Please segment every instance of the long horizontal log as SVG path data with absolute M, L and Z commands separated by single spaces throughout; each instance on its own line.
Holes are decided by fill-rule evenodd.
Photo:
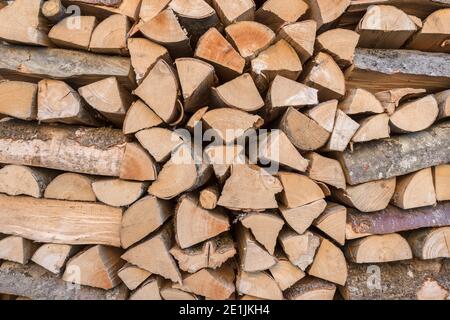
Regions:
M 425 131 L 403 135 L 396 136 L 386 139 L 368 142 L 363 144 L 356 144 L 353 151 L 346 151 L 337 155 L 343 168 L 348 183 L 352 185 L 404 175 L 412 172 L 442 164 L 450 163 L 450 122 L 447 121 L 434 126 Z
M 125 57 L 107 56 L 80 51 L 52 48 L 43 48 L 19 46 L 5 45 L 0 45 L 0 72 L 4 78 L 13 80 L 38 81 L 45 78 L 49 78 L 61 80 L 65 80 L 76 87 L 85 85 L 112 76 L 117 77 L 118 81 L 124 86 L 131 89 L 135 87 L 134 74 L 130 59 Z
M 122 209 L 95 203 L 54 200 L 19 196 L 9 196 L 0 194 L 0 233 L 20 236 L 35 241 L 47 243 L 72 244 L 99 244 L 120 247 L 120 232 L 122 216 Z
M 123 284 L 109 291 L 85 286 L 74 286 L 62 280 L 58 275 L 54 275 L 38 265 L 31 263 L 26 266 L 10 262 L 4 262 L 0 267 L 0 292 L 11 295 L 22 296 L 27 297 L 33 300 L 126 300 L 128 293 L 127 287 Z
M 346 82 L 347 88 L 362 88 L 374 93 L 395 88 L 409 88 L 426 89 L 433 92 L 448 89 L 450 86 L 450 54 L 440 53 L 432 53 L 408 50 L 394 50 L 368 49 L 358 48 L 355 53 L 354 62 L 353 66 L 346 71 Z
M 348 276 L 346 285 L 341 290 L 342 296 L 348 300 L 428 300 L 447 300 L 450 296 L 450 259 L 445 259 L 441 260 L 411 260 L 398 262 L 377 264 L 362 264 L 348 263 Z

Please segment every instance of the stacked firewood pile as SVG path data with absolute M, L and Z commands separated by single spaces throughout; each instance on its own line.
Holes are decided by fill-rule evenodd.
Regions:
M 0 298 L 11 299 L 278 299 L 448 299 L 450 295 L 450 124 L 446 119 L 450 116 L 450 3 L 446 0 L 266 0 L 17 0 L 0 2 L 0 290 Z

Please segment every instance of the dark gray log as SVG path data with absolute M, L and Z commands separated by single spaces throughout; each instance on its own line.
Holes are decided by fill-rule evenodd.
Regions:
M 340 161 L 349 184 L 354 185 L 370 181 L 385 179 L 406 174 L 417 171 L 421 169 L 431 167 L 442 164 L 450 163 L 450 122 L 444 122 L 430 128 L 425 131 L 403 135 L 396 136 L 386 139 L 369 142 L 355 145 L 353 152 L 348 150 L 336 156 Z

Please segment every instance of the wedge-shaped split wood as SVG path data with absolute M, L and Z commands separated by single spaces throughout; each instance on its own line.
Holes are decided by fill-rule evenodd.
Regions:
M 220 192 L 219 188 L 215 185 L 211 185 L 207 187 L 200 191 L 199 198 L 199 203 L 201 207 L 208 210 L 212 210 L 216 208 L 217 206 L 217 202 L 220 196 Z
M 119 179 L 100 179 L 92 182 L 92 188 L 98 200 L 108 205 L 118 207 L 131 205 L 133 203 L 142 196 L 146 188 L 146 184 L 142 182 L 130 181 L 123 180 Z
M 311 179 L 306 176 L 300 174 L 289 172 L 279 172 L 277 175 L 282 185 L 283 189 L 281 196 L 281 200 L 285 207 L 290 208 L 296 208 L 313 202 L 324 198 L 325 196 L 321 188 Z
M 264 272 L 250 272 L 240 271 L 237 276 L 236 287 L 237 292 L 241 294 L 251 295 L 252 296 L 263 299 L 276 300 L 283 300 L 283 294 L 277 283 L 268 273 Z
M 136 133 L 136 137 L 140 143 L 150 154 L 157 162 L 163 162 L 169 159 L 173 151 L 175 151 L 183 142 L 182 138 L 175 132 L 169 129 L 158 127 L 142 130 Z
M 238 0 L 231 3 L 226 0 L 211 0 L 212 4 L 220 19 L 223 25 L 227 26 L 235 22 L 244 21 L 250 21 L 254 20 L 255 10 L 255 4 L 253 0 Z
M 178 300 L 176 301 L 185 300 L 198 300 L 197 296 L 196 295 L 182 290 L 177 288 L 177 284 L 172 283 L 168 281 L 166 281 L 163 285 L 163 286 L 160 290 L 160 294 L 163 299 L 166 300 Z
M 341 16 L 346 10 L 349 6 L 351 2 L 350 0 L 336 0 L 331 2 L 328 0 L 318 0 L 316 1 L 309 1 L 310 9 L 311 10 L 310 14 L 311 18 L 317 22 L 317 26 L 318 30 L 323 30 L 327 28 Z
M 61 0 L 65 6 L 73 5 L 77 5 L 80 7 L 82 14 L 89 14 L 97 16 L 102 18 L 106 18 L 113 14 L 120 14 L 125 16 L 134 21 L 138 19 L 141 0 L 129 0 L 118 2 L 118 0 Z
M 341 205 L 333 203 L 328 203 L 324 211 L 313 223 L 314 227 L 315 226 L 329 236 L 334 240 L 341 245 L 345 244 L 346 219 L 347 215 L 347 208 Z
M 286 24 L 293 23 L 300 19 L 301 17 L 305 15 L 309 7 L 306 1 L 302 0 L 293 0 L 287 6 L 285 1 L 281 0 L 269 0 L 264 2 L 260 8 L 256 11 L 255 16 L 255 20 L 268 26 L 275 31 L 278 31 L 279 28 Z
M 316 181 L 322 182 L 339 189 L 345 189 L 346 185 L 345 175 L 340 164 L 337 160 L 325 157 L 319 154 L 314 152 L 309 152 L 305 156 L 309 161 L 309 165 L 306 173 L 308 177 Z
M 373 94 L 366 90 L 357 88 L 348 90 L 343 100 L 338 104 L 338 108 L 348 115 L 353 115 L 369 113 L 372 114 L 376 114 L 383 113 L 384 109 L 381 103 Z
M 95 16 L 71 16 L 63 19 L 53 26 L 48 33 L 50 40 L 59 47 L 73 49 L 89 50 L 89 46 L 94 29 L 97 24 L 97 20 Z
M 161 118 L 141 100 L 137 100 L 131 105 L 126 114 L 123 124 L 123 130 L 124 134 L 132 134 L 144 129 L 155 127 L 161 125 L 163 122 Z
M 407 240 L 398 234 L 394 233 L 393 234 L 379 235 L 374 235 L 349 242 L 346 248 L 346 256 L 351 262 L 360 263 L 378 263 L 396 261 L 407 260 L 412 259 L 412 252 Z
M 425 89 L 401 88 L 386 90 L 375 93 L 375 97 L 380 101 L 388 115 L 392 115 L 395 111 L 395 109 L 399 106 L 400 102 L 404 101 L 404 100 L 419 96 L 426 93 Z
M 335 151 L 342 152 L 346 149 L 352 138 L 359 128 L 360 127 L 359 123 L 355 121 L 339 109 L 336 112 L 335 124 L 333 131 L 327 144 L 324 149 L 327 151 Z
M 313 263 L 317 248 L 320 246 L 320 238 L 314 234 L 307 230 L 304 234 L 299 234 L 290 230 L 286 229 L 281 232 L 279 237 L 279 241 L 284 251 L 288 257 L 291 262 L 298 267 L 304 272 L 308 266 Z
M 139 16 L 142 22 L 147 22 L 154 18 L 155 17 L 167 7 L 171 0 L 142 0 L 141 3 L 140 9 Z
M 436 197 L 436 201 L 445 201 L 450 200 L 450 165 L 438 165 L 433 170 L 433 178 L 435 187 Z
M 0 192 L 13 196 L 20 195 L 26 195 L 38 198 L 42 197 L 45 189 L 55 175 L 55 173 L 45 169 L 40 169 L 17 165 L 7 165 L 0 169 Z
M 290 300 L 333 300 L 335 295 L 336 290 L 336 286 L 332 283 L 318 278 L 312 277 L 306 277 L 300 280 L 284 293 L 287 299 Z
M 390 119 L 388 114 L 382 113 L 383 114 L 373 115 L 362 119 L 358 121 L 359 128 L 353 136 L 351 141 L 356 143 L 359 142 L 364 142 L 386 138 L 390 138 L 390 130 L 389 123 Z
M 126 144 L 125 148 L 125 152 L 123 156 L 122 163 L 120 170 L 119 178 L 127 180 L 147 181 L 156 180 L 157 172 L 154 160 L 151 157 L 138 143 L 132 142 Z
M 0 114 L 24 120 L 32 120 L 36 119 L 37 113 L 37 98 L 38 86 L 33 83 L 18 81 L 14 81 L 0 80 Z
M 284 254 L 277 254 L 277 259 L 278 261 L 276 265 L 269 269 L 272 276 L 277 283 L 280 289 L 284 291 L 291 287 L 300 280 L 305 277 L 305 273 L 299 268 L 291 263 Z
M 320 126 L 328 132 L 331 133 L 333 130 L 335 122 L 337 106 L 338 106 L 338 100 L 328 100 L 330 101 L 323 102 L 310 109 L 306 111 L 306 115 L 313 120 Z
M 38 245 L 27 239 L 22 238 L 17 236 L 8 236 L 0 240 L 0 259 L 14 262 L 22 264 L 27 264 L 38 247 Z
M 247 214 L 239 220 L 245 228 L 250 229 L 253 235 L 258 242 L 263 245 L 266 250 L 272 255 L 274 254 L 275 247 L 277 240 L 278 235 L 282 228 L 284 224 L 283 220 L 280 216 L 275 213 L 266 212 L 268 213 L 251 213 Z
M 280 206 L 279 209 L 287 223 L 293 230 L 300 234 L 304 233 L 311 225 L 316 218 L 325 210 L 327 204 L 325 200 L 321 199 L 299 207 L 292 208 L 288 208 L 284 206 Z
M 316 47 L 319 51 L 323 51 L 331 55 L 337 63 L 341 68 L 346 68 L 350 66 L 353 62 L 355 49 L 358 43 L 359 39 L 359 34 L 351 30 L 338 28 L 337 29 L 333 29 L 320 34 L 317 38 L 316 43 Z
M 130 22 L 126 16 L 119 14 L 114 14 L 99 23 L 92 33 L 91 39 L 89 47 L 91 51 L 100 53 L 119 54 L 123 54 L 127 53 L 127 34 L 130 29 Z
M 70 245 L 60 244 L 43 244 L 36 250 L 31 259 L 35 263 L 41 266 L 47 270 L 55 274 L 60 274 L 65 266 L 66 262 L 81 248 L 79 247 Z
M 450 227 L 443 227 L 441 228 L 437 228 L 423 229 L 415 231 L 408 235 L 407 239 L 412 249 L 414 256 L 422 260 L 442 258 L 450 258 Z
M 124 262 L 120 257 L 122 250 L 117 248 L 107 247 L 108 246 L 97 245 L 80 252 L 70 259 L 67 263 L 65 271 L 62 278 L 65 281 L 77 284 L 109 290 L 115 287 L 121 283 L 121 281 L 117 274 L 117 273 L 124 264 Z
M 160 293 L 160 290 L 163 284 L 163 278 L 156 276 L 150 276 L 143 284 L 130 295 L 129 300 L 162 300 Z
M 306 20 L 289 24 L 288 24 L 279 29 L 278 36 L 287 41 L 294 49 L 297 53 L 300 58 L 302 63 L 304 63 L 313 55 L 314 51 L 314 43 L 316 38 L 316 34 L 317 24 L 314 20 Z
M 41 8 L 42 15 L 46 18 L 51 22 L 53 23 L 57 23 L 63 19 L 66 15 L 66 10 L 67 10 L 62 3 L 61 0 L 49 0 L 43 2 Z
M 146 196 L 133 204 L 125 211 L 123 215 L 121 229 L 120 233 L 121 237 L 121 246 L 125 249 L 136 243 L 163 225 L 165 221 L 171 217 L 173 208 L 169 203 L 152 196 Z
M 230 177 L 231 171 L 231 166 L 238 164 L 246 164 L 246 158 L 244 152 L 244 148 L 242 145 L 236 144 L 233 145 L 229 144 L 227 145 L 207 146 L 204 151 L 204 156 L 207 161 L 212 165 L 214 173 L 216 177 L 220 184 L 224 184 L 226 180 Z

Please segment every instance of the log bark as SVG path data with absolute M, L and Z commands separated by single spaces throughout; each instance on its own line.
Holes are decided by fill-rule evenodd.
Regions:
M 285 295 L 288 300 L 333 300 L 336 291 L 336 287 L 334 284 L 324 280 L 313 277 L 306 277 L 293 285 L 290 289 L 286 290 Z

